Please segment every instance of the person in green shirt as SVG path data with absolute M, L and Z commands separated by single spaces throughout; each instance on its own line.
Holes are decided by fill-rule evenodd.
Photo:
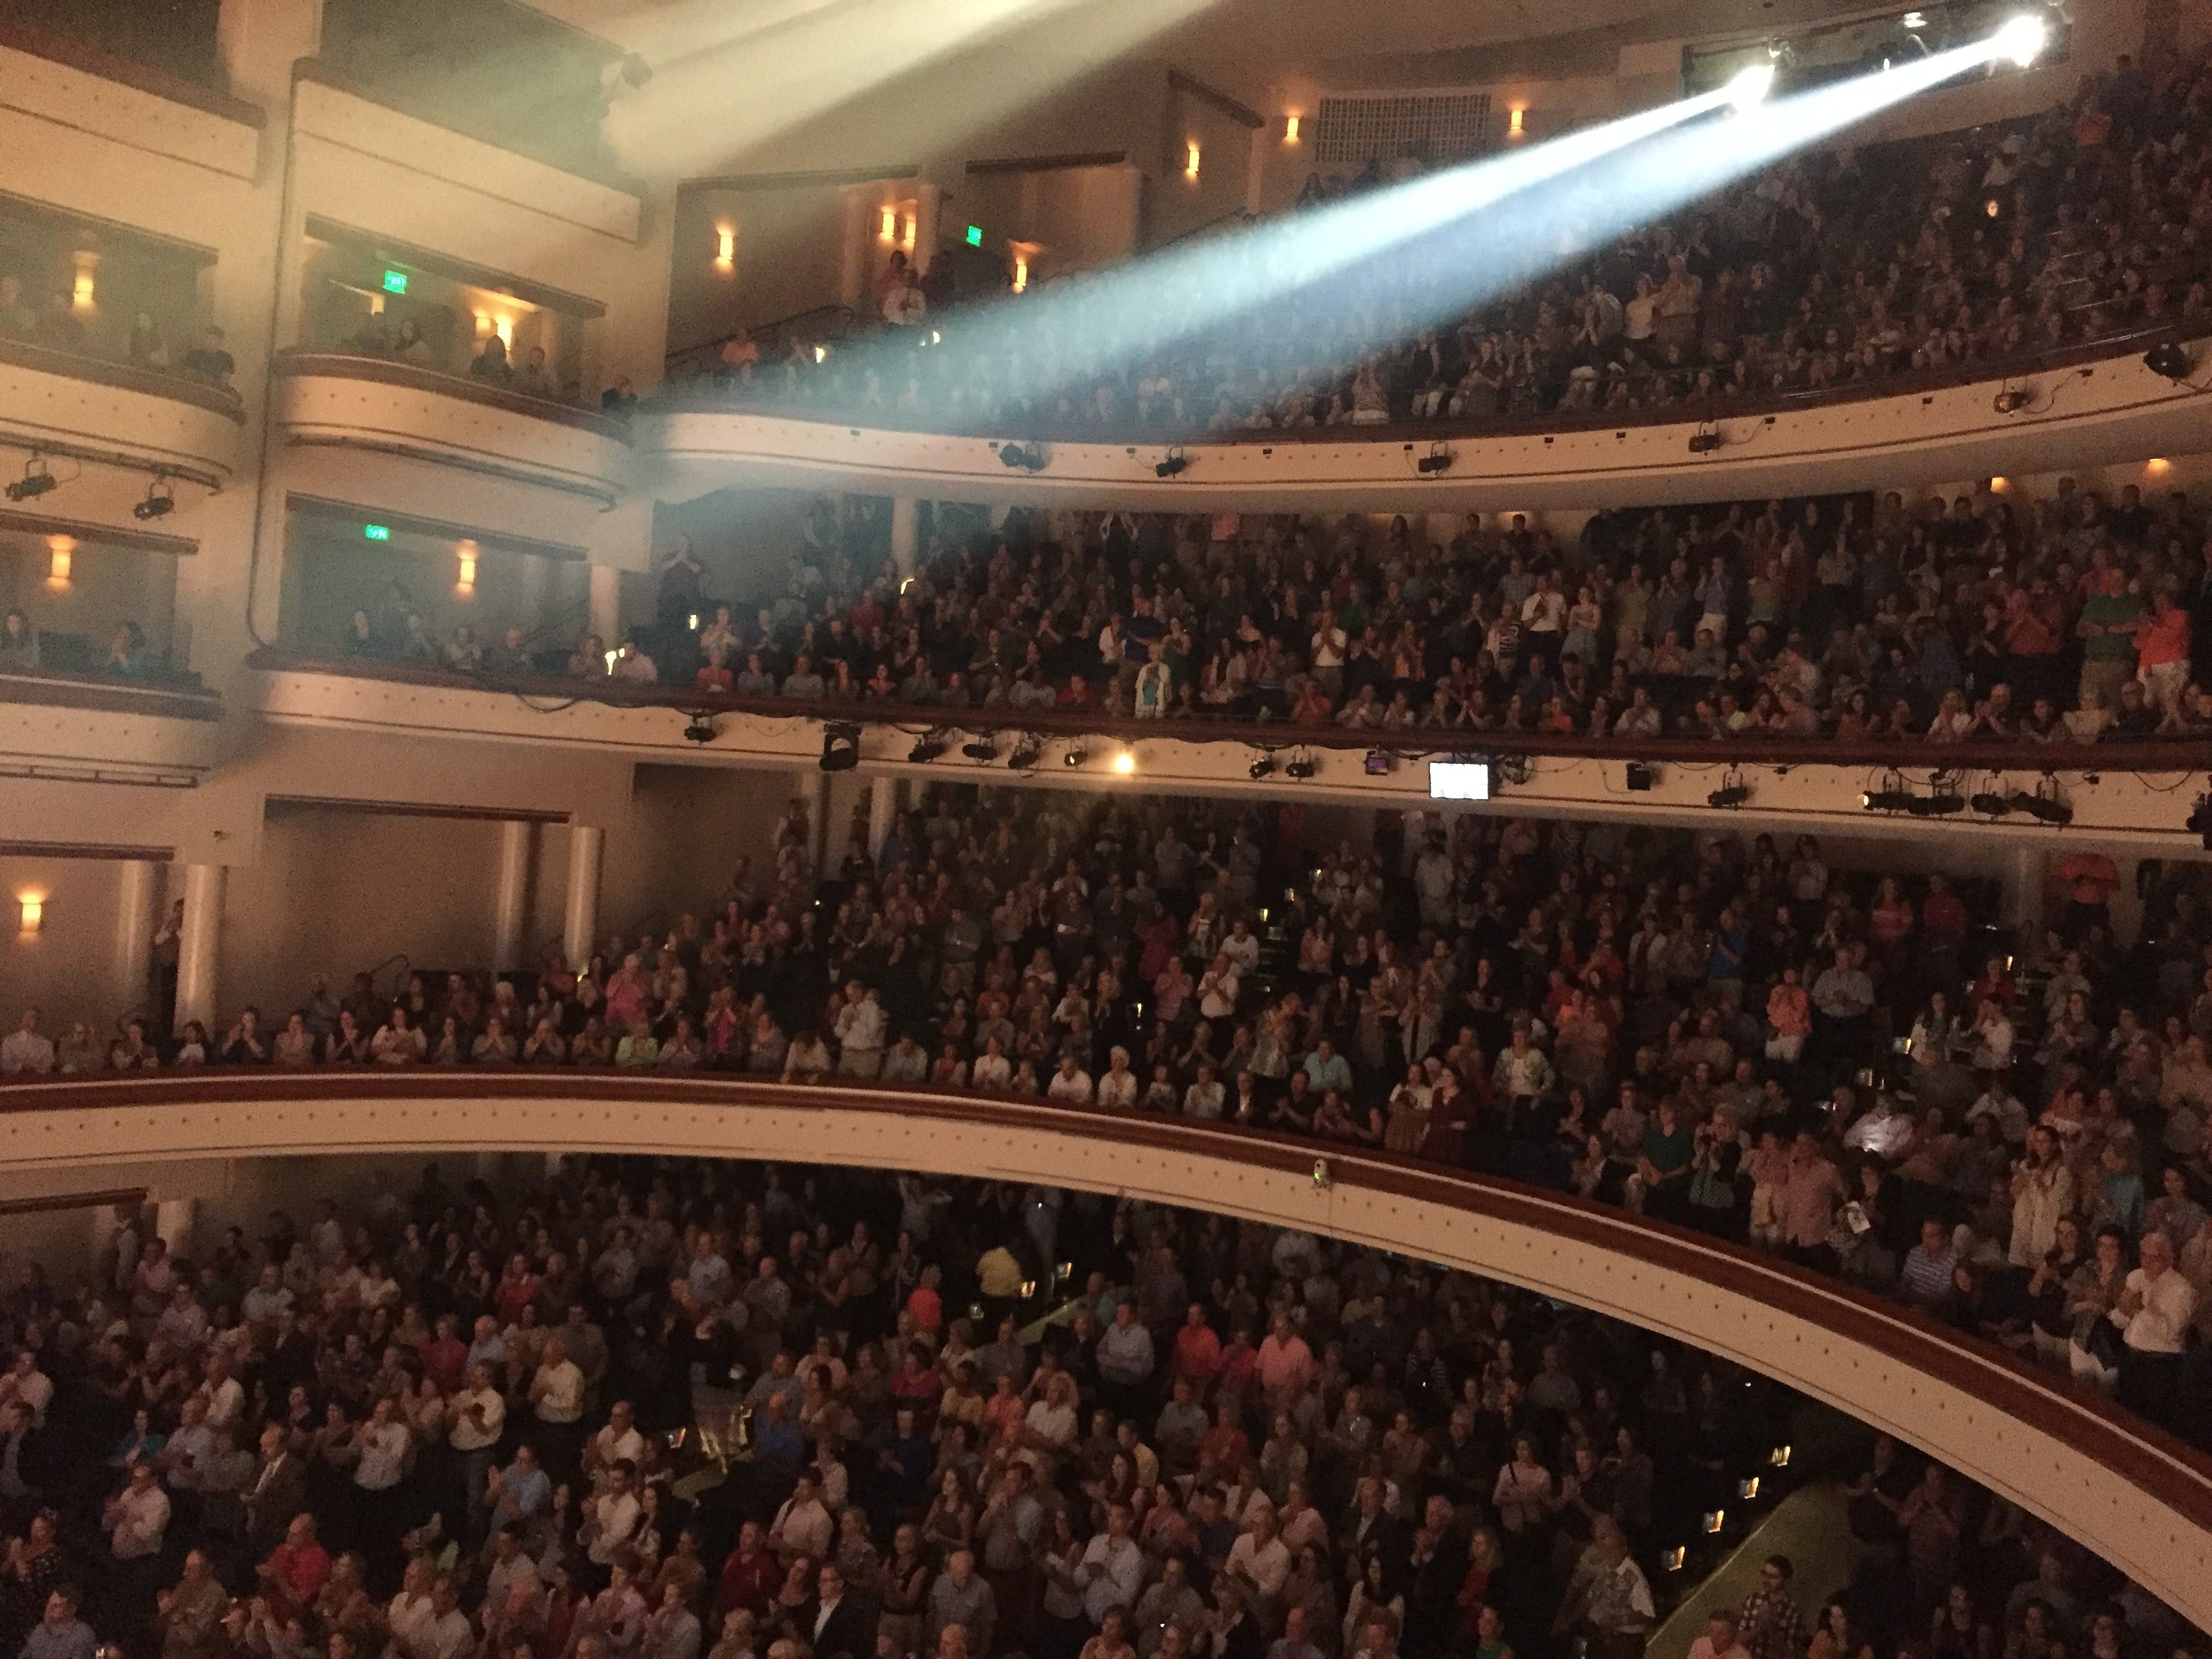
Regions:
M 2075 631 L 2085 643 L 2077 701 L 2085 707 L 2094 689 L 2106 708 L 2118 705 L 2121 686 L 2136 676 L 2135 631 L 2143 609 L 2140 596 L 2131 592 L 2124 573 L 2114 564 L 2107 550 L 2100 548 L 2092 552 L 2090 569 L 2086 579 L 2087 595 Z
M 1655 1218 L 1685 1224 L 1687 1220 L 1687 1190 L 1694 1150 L 1693 1137 L 1671 1099 L 1662 1099 L 1657 1107 L 1655 1120 L 1646 1132 L 1638 1166 L 1643 1190 L 1643 1212 Z

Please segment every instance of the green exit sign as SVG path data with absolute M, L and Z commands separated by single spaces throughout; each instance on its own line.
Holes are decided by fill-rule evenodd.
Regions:
M 983 240 L 983 233 L 981 226 L 970 224 L 966 230 L 966 240 L 968 245 L 974 247 L 981 247 Z
M 382 275 L 382 286 L 385 291 L 390 294 L 404 295 L 408 292 L 409 278 L 408 274 L 401 270 L 386 269 Z
M 392 531 L 388 526 L 372 523 L 364 526 L 362 533 L 365 538 L 371 541 L 387 542 L 391 539 Z

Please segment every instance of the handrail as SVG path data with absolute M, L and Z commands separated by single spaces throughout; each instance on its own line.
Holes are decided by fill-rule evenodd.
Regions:
M 1844 386 L 1735 398 L 1684 399 L 1662 406 L 1617 410 L 1562 410 L 1475 420 L 1443 418 L 1297 428 L 1182 432 L 1165 427 L 1088 425 L 1064 430 L 1017 419 L 985 425 L 934 421 L 926 415 L 905 418 L 890 407 L 863 411 L 801 399 L 732 397 L 690 382 L 663 389 L 643 404 L 644 412 L 678 414 L 744 414 L 846 427 L 856 424 L 892 431 L 977 434 L 1021 440 L 1117 445 L 1176 442 L 1237 447 L 1406 442 L 1533 436 L 1774 417 L 1814 410 L 1986 384 L 2002 386 L 2029 376 L 2070 368 L 2093 374 L 2094 365 L 2142 353 L 2157 343 L 2188 341 L 2179 326 L 2124 333 L 2020 357 L 1907 372 Z
M 499 386 L 476 379 L 396 359 L 343 350 L 295 348 L 276 353 L 276 373 L 291 378 L 331 377 L 362 380 L 422 391 L 576 428 L 627 447 L 632 442 L 628 423 L 576 404 Z
M 94 383 L 116 389 L 190 404 L 241 424 L 245 419 L 243 402 L 235 390 L 174 371 L 154 370 L 88 354 L 62 350 L 21 340 L 0 337 L 0 364 Z
M 835 329 L 823 329 L 816 338 L 842 338 L 858 316 L 853 308 L 839 301 L 811 307 L 782 318 L 728 333 L 667 354 L 663 370 L 671 378 L 714 364 L 725 345 L 742 336 L 756 344 L 780 344 L 800 331 L 800 326 L 817 319 L 836 324 Z
M 1933 742 L 1922 738 L 1848 742 L 1825 738 L 1776 737 L 1620 738 L 1422 727 L 1383 730 L 1301 726 L 1287 720 L 1141 719 L 1005 708 L 787 699 L 596 678 L 471 676 L 380 661 L 326 659 L 270 647 L 252 654 L 246 666 L 264 672 L 325 674 L 430 687 L 556 696 L 623 708 L 656 708 L 811 721 L 853 721 L 917 732 L 942 726 L 957 732 L 1233 744 L 1270 751 L 1304 749 L 1395 754 L 1668 761 L 1684 763 L 1844 766 L 1914 773 L 1961 770 L 2186 772 L 2212 769 L 2212 738 L 2185 738 L 2127 742 Z
M 0 702 L 148 715 L 210 722 L 219 720 L 222 714 L 220 696 L 197 684 L 175 686 L 43 671 L 32 674 L 0 671 Z
M 51 1167 L 94 1158 L 413 1146 L 682 1147 L 693 1152 L 988 1173 L 1216 1206 L 1459 1265 L 1576 1300 L 1577 1271 L 1593 1271 L 1581 1298 L 1833 1398 L 1846 1409 L 1914 1418 L 1923 1445 L 2014 1494 L 2147 1583 L 2186 1616 L 2212 1623 L 2212 1574 L 2156 1571 L 2160 1563 L 2202 1562 L 2212 1540 L 2212 1459 L 2064 1377 L 2039 1371 L 2002 1348 L 1836 1281 L 1708 1236 L 1513 1182 L 1353 1147 L 1317 1143 L 1255 1128 L 917 1087 L 781 1082 L 715 1073 L 417 1067 L 398 1071 L 226 1070 L 16 1084 L 0 1090 L 0 1166 Z M 2158 1507 L 2124 1519 L 2027 1454 L 2033 1435 Z M 1922 1407 L 1863 1370 L 1869 1353 L 1942 1387 L 1947 1401 Z M 1067 1139 L 1114 1149 L 1109 1158 L 1041 1158 Z M 1806 1351 L 1807 1329 L 1856 1346 L 1858 1354 Z M 968 1168 L 980 1135 L 1000 1149 L 989 1170 Z M 82 1112 L 96 1112 L 102 1146 L 87 1145 Z M 242 1112 L 226 1142 L 217 1107 Z M 1978 1407 L 2004 1414 L 2007 1425 L 1973 1419 Z M 665 1133 L 637 1109 L 665 1109 Z M 185 1113 L 191 1133 L 179 1136 L 168 1113 Z M 374 1106 L 367 1119 L 332 1116 Z

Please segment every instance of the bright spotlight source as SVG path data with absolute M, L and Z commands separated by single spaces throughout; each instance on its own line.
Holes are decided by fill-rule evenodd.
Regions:
M 1733 77 L 1723 89 L 1727 100 L 1735 110 L 1743 111 L 1759 104 L 1767 97 L 1776 76 L 1776 67 L 1771 62 L 1749 65 Z
M 1084 747 L 1079 743 L 1066 750 L 1062 757 L 1064 766 L 1071 769 L 1080 768 L 1085 763 L 1087 754 Z
M 2043 18 L 2025 13 L 2005 22 L 1990 42 L 1996 54 L 2025 68 L 2032 64 L 2047 45 L 2050 27 Z
M 1133 773 L 1137 763 L 1133 751 L 1124 749 L 1116 753 L 1112 763 L 1113 769 L 1117 775 L 1127 775 Z

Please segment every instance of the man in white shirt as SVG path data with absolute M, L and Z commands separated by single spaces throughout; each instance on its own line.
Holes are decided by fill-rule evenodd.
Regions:
M 475 1637 L 466 1616 L 459 1611 L 458 1588 L 452 1577 L 441 1575 L 432 1586 L 432 1615 L 418 1627 L 417 1645 L 408 1653 L 407 1659 L 466 1659 L 476 1651 Z
M 2112 1317 L 2123 1325 L 2123 1350 L 2119 1395 L 2122 1402 L 2160 1426 L 2174 1429 L 2182 1403 L 2185 1342 L 2198 1301 L 2195 1286 L 2176 1268 L 2172 1243 L 2163 1231 L 2150 1231 L 2142 1237 L 2139 1266 L 2130 1273 Z
M 832 1030 L 840 1044 L 837 1075 L 859 1079 L 875 1079 L 880 1073 L 889 1024 L 877 992 L 872 988 L 865 989 L 856 981 L 847 986 L 844 1006 L 838 1010 Z
M 558 1479 L 574 1470 L 580 1438 L 576 1427 L 581 1414 L 585 1383 L 581 1370 L 568 1358 L 564 1340 L 558 1333 L 547 1338 L 540 1363 L 529 1388 L 529 1398 L 540 1427 L 541 1455 L 550 1474 Z
M 360 1454 L 353 1473 L 356 1509 L 356 1534 L 374 1565 L 378 1554 L 394 1555 L 398 1551 L 406 1496 L 404 1484 L 415 1446 L 409 1425 L 399 1418 L 392 1397 L 379 1398 L 358 1434 Z
M 582 1465 L 589 1476 L 625 1462 L 635 1468 L 642 1467 L 647 1448 L 644 1438 L 635 1426 L 633 1408 L 627 1401 L 617 1401 L 610 1407 L 609 1421 L 586 1443 Z
M 148 1559 L 160 1556 L 171 1513 L 171 1501 L 158 1482 L 153 1464 L 143 1462 L 133 1464 L 125 1490 L 106 1502 L 103 1513 L 103 1528 L 108 1535 L 112 1554 L 118 1563 Z
M 835 1536 L 835 1524 L 825 1505 L 821 1502 L 817 1480 L 810 1471 L 799 1474 L 792 1497 L 781 1506 L 770 1529 L 769 1543 L 787 1566 L 801 1554 L 817 1562 L 826 1557 Z
M 489 1365 L 478 1364 L 471 1369 L 465 1389 L 450 1396 L 446 1402 L 448 1443 L 462 1464 L 471 1542 L 474 1541 L 489 1507 L 486 1478 L 495 1463 L 497 1446 L 504 1428 L 505 1401 Z
M 1089 1104 L 1093 1097 L 1092 1079 L 1081 1066 L 1074 1055 L 1063 1055 L 1060 1066 L 1045 1091 L 1048 1099 L 1073 1104 Z
M 1287 1549 L 1279 1536 L 1275 1514 L 1265 1505 L 1254 1508 L 1249 1526 L 1236 1540 L 1226 1558 L 1224 1571 L 1231 1580 L 1243 1582 L 1251 1589 L 1263 1608 L 1271 1606 L 1282 1589 L 1292 1564 Z
M 1099 1105 L 1126 1110 L 1134 1109 L 1138 1095 L 1137 1079 L 1130 1068 L 1130 1055 L 1126 1048 L 1117 1045 L 1110 1048 L 1109 1071 L 1097 1081 L 1096 1099 Z
M 1106 1531 L 1093 1537 L 1077 1567 L 1074 1576 L 1082 1590 L 1085 1613 L 1094 1626 L 1101 1625 L 1107 1613 L 1118 1609 L 1126 1613 L 1133 1607 L 1144 1579 L 1146 1563 L 1142 1552 L 1130 1537 L 1131 1515 L 1127 1506 L 1116 1503 L 1108 1507 Z
M 55 1389 L 51 1379 L 40 1370 L 35 1352 L 28 1348 L 19 1352 L 9 1373 L 0 1379 L 0 1405 L 11 1400 L 22 1401 L 31 1411 L 33 1426 L 42 1426 Z
M 635 1531 L 642 1511 L 635 1490 L 635 1465 L 624 1462 L 608 1468 L 605 1488 L 586 1501 L 579 1534 L 591 1561 L 603 1568 L 611 1566 L 617 1552 L 627 1546 Z
M 57 1062 L 54 1043 L 39 1031 L 40 1011 L 33 1006 L 24 1010 L 17 1030 L 0 1041 L 0 1075 L 40 1075 L 53 1073 Z
M 1226 952 L 1218 953 L 1206 973 L 1200 978 L 1196 993 L 1200 1015 L 1210 1021 L 1233 1018 L 1241 987 L 1241 979 Z

